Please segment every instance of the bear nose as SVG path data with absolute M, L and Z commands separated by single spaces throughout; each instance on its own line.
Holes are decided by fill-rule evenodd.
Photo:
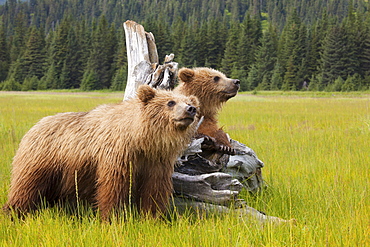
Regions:
M 233 82 L 235 85 L 240 85 L 240 80 L 236 79 L 234 79 Z
M 187 110 L 188 113 L 192 116 L 194 116 L 196 113 L 196 107 L 192 106 L 193 105 L 188 105 L 186 110 Z

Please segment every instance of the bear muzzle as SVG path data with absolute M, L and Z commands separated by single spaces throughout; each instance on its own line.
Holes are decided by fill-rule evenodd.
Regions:
M 240 80 L 236 79 L 233 79 L 231 85 L 230 83 L 228 89 L 221 91 L 221 92 L 224 96 L 224 100 L 226 100 L 226 101 L 231 98 L 235 96 L 238 92 L 240 88 Z
M 234 84 L 235 85 L 239 88 L 240 86 L 240 80 L 236 79 L 233 79 L 232 81 Z
M 192 124 L 195 118 L 197 111 L 196 107 L 195 107 L 191 105 L 187 105 L 184 112 L 183 117 L 179 118 L 180 119 L 175 120 L 177 124 L 177 126 L 182 127 L 180 128 L 185 128 Z
M 193 105 L 188 105 L 186 108 L 187 113 L 193 117 L 195 116 L 196 112 L 197 112 L 196 107 L 192 106 Z

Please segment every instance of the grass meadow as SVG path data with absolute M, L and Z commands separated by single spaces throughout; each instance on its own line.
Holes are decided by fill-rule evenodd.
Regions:
M 307 93 L 264 92 L 256 95 L 242 94 L 230 100 L 220 113 L 219 120 L 224 129 L 233 138 L 251 147 L 265 164 L 263 175 L 269 187 L 255 197 L 243 192 L 241 196 L 249 205 L 270 215 L 288 219 L 295 218 L 298 224 L 262 225 L 232 213 L 220 217 L 216 215 L 206 218 L 187 214 L 178 216 L 168 220 L 158 220 L 130 217 L 125 221 L 119 218 L 109 223 L 104 223 L 88 208 L 78 215 L 71 215 L 58 208 L 48 208 L 37 212 L 21 220 L 11 221 L 9 217 L 0 212 L 0 246 L 370 246 L 370 94 L 360 93 L 353 94 Z M 122 93 L 11 93 L 0 92 L 0 205 L 5 204 L 10 180 L 11 162 L 21 138 L 40 118 L 60 112 L 73 111 L 87 111 L 100 104 L 118 102 L 124 97 Z

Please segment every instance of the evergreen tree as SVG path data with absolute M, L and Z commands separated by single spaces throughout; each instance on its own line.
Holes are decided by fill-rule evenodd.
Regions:
M 259 77 L 257 67 L 256 69 L 255 65 L 252 65 L 250 71 L 249 71 L 247 79 L 246 84 L 241 83 L 241 89 L 242 91 L 251 90 L 255 89 L 261 81 Z
M 14 78 L 15 77 L 11 77 L 9 78 L 3 82 L 1 90 L 8 91 L 19 91 L 21 90 L 21 86 L 20 83 L 17 82 Z
M 94 89 L 110 88 L 111 79 L 115 71 L 114 64 L 114 55 L 116 51 L 117 43 L 115 35 L 111 30 L 108 25 L 106 18 L 102 16 L 99 21 L 98 26 L 93 30 L 92 37 L 92 44 L 90 56 L 87 64 L 86 71 L 88 71 L 88 76 L 93 74 L 96 78 L 96 80 L 90 80 L 90 82 L 94 81 L 96 84 L 91 88 Z M 86 80 L 85 74 L 83 80 Z M 87 87 L 84 88 L 87 90 Z
M 325 88 L 340 76 L 344 79 L 346 79 L 348 74 L 346 60 L 346 33 L 342 26 L 337 25 L 332 27 L 327 36 L 324 42 L 323 50 L 321 58 L 321 67 L 322 85 L 320 85 L 320 88 Z
M 79 88 L 82 79 L 83 73 L 83 62 L 82 57 L 83 57 L 82 53 L 83 53 L 82 47 L 80 41 L 77 37 L 77 35 L 74 27 L 71 26 L 68 32 L 66 48 L 67 52 L 65 55 L 65 60 L 64 60 L 62 69 L 60 73 L 60 85 L 64 88 Z
M 193 29 L 189 29 L 185 31 L 184 38 L 182 41 L 180 52 L 179 61 L 180 65 L 186 67 L 192 67 L 197 66 L 197 61 L 194 59 L 196 58 L 197 46 L 194 34 L 193 33 Z
M 250 14 L 247 13 L 241 25 L 241 30 L 238 41 L 239 42 L 238 47 L 238 53 L 239 55 L 237 61 L 237 66 L 236 66 L 240 73 L 239 72 L 238 78 L 243 78 L 247 76 L 249 70 L 251 65 L 255 62 L 256 57 L 255 56 L 257 49 L 260 45 L 260 40 L 262 36 L 262 29 L 260 19 L 256 18 L 251 18 Z
M 360 27 L 359 23 L 355 15 L 354 10 L 352 4 L 354 3 L 350 3 L 348 7 L 348 12 L 347 16 L 344 20 L 342 25 L 345 33 L 344 41 L 345 43 L 345 56 L 343 58 L 347 67 L 347 74 L 352 75 L 360 72 L 359 61 L 359 53 L 360 45 L 362 41 L 361 32 L 362 27 Z
M 276 63 L 272 72 L 271 82 L 270 85 L 270 89 L 273 90 L 279 90 L 281 87 L 283 83 L 282 74 L 282 67 L 281 67 L 279 62 L 276 62 Z
M 342 77 L 339 76 L 334 82 L 331 87 L 327 88 L 327 91 L 341 91 L 342 88 L 345 82 L 344 81 L 342 78 Z
M 51 48 L 52 50 L 52 56 L 51 61 L 49 61 L 50 64 L 54 63 L 55 69 L 58 76 L 59 78 L 60 76 L 66 59 L 68 54 L 70 52 L 68 44 L 68 36 L 69 32 L 71 29 L 71 20 L 67 17 L 63 19 L 61 23 L 57 28 L 56 34 Z
M 23 53 L 23 51 L 25 47 L 26 38 L 25 38 L 27 33 L 26 18 L 27 18 L 25 14 L 21 11 L 16 14 L 14 28 L 14 34 L 12 37 L 11 50 L 10 48 L 11 61 L 16 61 Z
M 40 86 L 44 89 L 51 89 L 51 88 L 55 89 L 59 87 L 58 85 L 59 83 L 59 77 L 56 70 L 54 63 L 52 63 L 49 67 L 46 73 L 42 79 L 41 80 L 42 85 Z
M 276 63 L 277 59 L 277 36 L 276 29 L 270 24 L 268 31 L 267 29 L 261 39 L 261 45 L 257 48 L 256 55 L 256 60 L 255 65 L 258 72 L 258 76 L 260 81 L 265 82 L 263 86 L 263 90 L 269 89 L 270 81 L 273 73 L 274 67 Z
M 29 36 L 24 53 L 21 60 L 21 64 L 20 64 L 23 77 L 21 79 L 27 77 L 31 78 L 35 76 L 39 79 L 44 75 L 46 60 L 46 56 L 44 48 L 45 48 L 45 41 L 42 30 L 37 29 L 36 27 L 32 26 L 29 32 Z M 33 86 L 31 90 L 34 90 Z
M 356 89 L 356 78 L 357 80 L 356 76 L 348 76 L 343 85 L 342 86 L 341 91 L 347 91 L 345 92 L 351 91 L 355 91 Z
M 10 65 L 10 56 L 8 47 L 6 37 L 5 27 L 3 23 L 0 22 L 0 82 L 4 81 L 7 77 L 9 71 Z
M 204 24 L 197 29 L 195 40 L 196 40 L 197 48 L 197 59 L 196 57 L 197 62 L 197 66 L 202 67 L 204 67 L 206 63 L 208 49 L 207 42 L 207 35 L 208 26 L 206 21 Z
M 296 90 L 296 68 L 293 62 L 293 56 L 291 56 L 288 61 L 286 71 L 284 77 L 284 79 L 283 84 L 281 89 L 285 91 L 294 90 Z
M 209 67 L 217 69 L 220 67 L 223 56 L 227 37 L 225 24 L 218 20 L 210 20 L 207 25 L 208 29 L 207 36 L 207 40 L 208 40 L 206 45 L 207 49 L 207 58 L 205 64 L 206 67 Z
M 180 16 L 177 16 L 171 27 L 172 33 L 171 31 L 172 36 L 173 46 L 172 53 L 173 53 L 178 57 L 181 53 L 181 48 L 184 37 L 184 31 L 185 33 L 184 27 L 185 29 L 185 24 L 182 20 Z
M 299 72 L 302 67 L 303 69 L 302 62 L 305 57 L 306 53 L 305 54 L 306 49 L 304 40 L 306 40 L 305 33 L 305 26 L 302 25 L 299 17 L 295 8 L 290 14 L 286 25 L 281 35 L 279 47 L 279 54 L 278 54 L 280 63 L 285 70 L 286 75 L 284 76 L 284 80 L 288 79 L 289 81 L 284 82 L 284 90 L 294 90 L 300 88 L 304 80 L 305 79 L 300 77 L 304 74 Z
M 368 18 L 368 19 L 365 20 L 365 24 L 360 27 L 358 31 L 358 50 L 359 68 L 358 73 L 364 78 L 370 75 L 370 26 L 369 22 L 370 18 L 370 14 Z
M 86 70 L 83 77 L 81 84 L 80 89 L 86 91 L 92 90 L 99 89 L 99 81 L 98 76 L 94 70 Z
M 221 66 L 221 70 L 227 75 L 231 75 L 232 73 L 232 69 L 235 68 L 239 59 L 238 40 L 238 34 L 240 33 L 239 28 L 239 24 L 235 22 L 231 25 L 231 27 L 228 33 L 228 40 L 226 44 L 226 48 L 225 50 L 224 57 L 222 60 Z
M 27 91 L 36 90 L 38 85 L 39 81 L 37 77 L 37 76 L 33 75 L 35 76 L 28 76 L 25 78 L 23 83 L 22 84 L 22 91 Z
M 117 70 L 115 75 L 112 81 L 112 84 L 110 89 L 116 91 L 121 91 L 125 90 L 126 86 L 127 78 L 127 67 L 122 67 L 118 70 Z

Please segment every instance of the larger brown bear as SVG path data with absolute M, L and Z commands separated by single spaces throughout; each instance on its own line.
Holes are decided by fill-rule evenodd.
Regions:
M 198 130 L 198 135 L 202 136 L 209 137 L 215 142 L 216 148 L 225 153 L 233 154 L 234 150 L 230 149 L 230 143 L 226 134 L 218 125 L 217 115 L 223 104 L 228 100 L 236 95 L 240 87 L 240 81 L 237 79 L 233 79 L 227 78 L 222 72 L 209 68 L 200 67 L 192 69 L 186 67 L 179 70 L 178 75 L 180 82 L 179 86 L 174 90 L 180 93 L 188 96 L 193 95 L 197 97 L 200 103 L 200 116 L 204 116 L 204 119 Z
M 129 201 L 129 191 L 132 190 L 132 200 L 137 206 L 140 212 L 147 213 L 155 216 L 164 211 L 168 202 L 173 189 L 171 177 L 175 161 L 190 141 L 196 130 L 198 101 L 194 96 L 188 97 L 167 91 L 155 90 L 148 86 L 140 86 L 137 93 L 137 98 L 114 105 L 102 105 L 88 112 L 69 112 L 43 118 L 23 137 L 18 150 L 14 158 L 10 191 L 5 210 L 13 209 L 20 213 L 36 209 L 41 205 L 43 199 L 52 204 L 58 201 L 66 201 L 71 204 L 76 204 L 77 200 L 85 200 L 97 206 L 103 218 L 108 219 L 111 213 L 123 208 Z

